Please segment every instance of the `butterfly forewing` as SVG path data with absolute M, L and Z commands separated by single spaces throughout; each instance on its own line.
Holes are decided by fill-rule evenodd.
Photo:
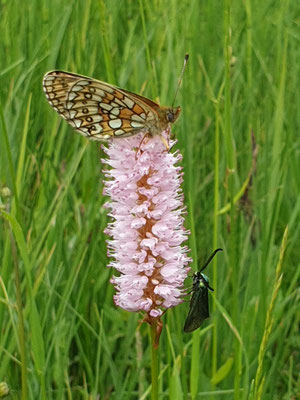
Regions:
M 105 140 L 115 137 L 125 137 L 133 135 L 139 132 L 146 132 L 151 130 L 153 124 L 157 122 L 157 111 L 160 107 L 150 100 L 135 94 L 118 88 L 101 81 L 79 75 L 58 71 L 53 71 L 46 74 L 44 78 L 43 85 L 46 96 L 51 106 L 77 131 L 93 140 Z

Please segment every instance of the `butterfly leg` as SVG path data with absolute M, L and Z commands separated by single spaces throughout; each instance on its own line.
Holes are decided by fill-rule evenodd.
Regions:
M 167 138 L 166 138 L 162 135 L 160 135 L 160 139 L 165 146 L 166 148 L 166 152 L 169 152 L 170 150 L 170 148 L 169 141 L 171 133 L 169 125 L 166 130 Z
M 146 132 L 141 141 L 136 151 L 135 159 L 137 159 L 137 156 L 140 151 L 141 153 L 141 147 L 146 137 L 150 135 L 148 134 L 150 133 Z
M 146 132 L 141 141 L 136 151 L 135 159 L 136 158 L 137 160 L 137 156 L 140 151 L 141 153 L 141 148 L 143 144 L 145 139 L 147 136 L 151 136 L 150 132 Z M 166 148 L 166 152 L 169 152 L 170 148 L 168 140 L 163 136 L 161 135 L 159 135 L 160 139 L 165 146 Z
M 169 144 L 166 138 L 162 136 L 160 136 L 160 139 L 165 146 L 166 148 L 166 152 L 169 152 L 170 148 Z

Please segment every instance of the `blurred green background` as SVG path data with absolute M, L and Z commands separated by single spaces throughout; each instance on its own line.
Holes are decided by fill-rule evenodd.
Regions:
M 107 269 L 106 245 L 103 230 L 107 223 L 100 159 L 104 155 L 97 143 L 90 143 L 72 130 L 49 106 L 42 90 L 42 76 L 52 68 L 72 71 L 115 84 L 168 105 L 172 103 L 185 52 L 190 58 L 176 103 L 183 110 L 174 130 L 183 159 L 185 200 L 188 211 L 186 226 L 192 232 L 189 242 L 194 269 L 218 246 L 224 250 L 207 270 L 215 291 L 211 297 L 211 318 L 193 335 L 183 334 L 182 329 L 188 308 L 186 303 L 166 312 L 160 346 L 160 399 L 299 399 L 299 315 L 297 311 L 299 270 L 299 194 L 300 58 L 299 3 L 286 0 L 203 1 L 89 0 L 69 1 L 53 0 L 0 0 L 0 7 L 0 96 L 1 118 L 0 149 L 0 260 L 0 381 L 8 383 L 11 399 L 149 399 L 151 349 L 148 326 L 138 324 L 142 316 L 117 309 L 112 300 L 114 290 L 109 281 L 113 271 Z M 288 225 L 287 237 L 282 238 Z

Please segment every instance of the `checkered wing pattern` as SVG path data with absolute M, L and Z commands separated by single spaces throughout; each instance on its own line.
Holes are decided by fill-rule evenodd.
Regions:
M 128 137 L 140 132 L 150 132 L 154 125 L 158 123 L 161 114 L 159 105 L 146 98 L 116 87 L 107 83 L 83 76 L 61 71 L 53 71 L 48 73 L 44 76 L 43 83 L 43 88 L 48 101 L 55 111 L 69 123 L 76 131 L 92 140 L 108 140 L 112 138 L 123 137 Z

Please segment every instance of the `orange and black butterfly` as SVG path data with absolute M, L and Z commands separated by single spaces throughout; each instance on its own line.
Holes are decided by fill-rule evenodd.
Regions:
M 51 71 L 44 76 L 43 83 L 43 88 L 48 101 L 57 113 L 61 116 L 78 132 L 82 135 L 92 140 L 108 140 L 114 138 L 122 138 L 131 136 L 136 134 L 142 132 L 150 136 L 161 135 L 170 125 L 176 121 L 181 111 L 180 107 L 163 107 L 149 99 L 128 91 L 95 79 L 63 71 Z M 188 56 L 185 57 L 185 64 L 186 64 Z

